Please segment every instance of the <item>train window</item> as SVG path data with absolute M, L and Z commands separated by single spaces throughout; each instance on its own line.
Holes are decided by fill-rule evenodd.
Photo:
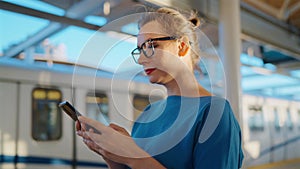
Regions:
M 264 129 L 264 121 L 262 109 L 262 106 L 254 105 L 250 105 L 248 109 L 249 109 L 249 116 L 248 123 L 250 130 L 255 131 L 263 131 Z
M 298 115 L 298 124 L 299 124 L 298 128 L 300 129 L 300 109 L 297 111 Z
M 162 98 L 158 96 L 151 96 L 149 99 L 149 95 L 143 95 L 137 94 L 133 96 L 135 97 L 133 99 L 134 113 L 134 119 L 138 119 L 137 118 L 140 114 L 146 107 L 146 106 L 150 104 L 150 102 L 154 102 L 158 100 L 161 100 Z
M 108 98 L 106 94 L 102 92 L 95 92 L 97 93 L 92 92 L 90 93 L 88 93 L 86 97 L 86 108 L 87 116 L 91 118 L 99 121 L 105 124 L 109 123 L 110 122 L 109 117 L 109 111 Z
M 290 110 L 291 109 L 287 108 L 287 112 L 286 116 L 287 114 L 286 119 L 286 125 L 289 130 L 293 130 L 293 124 L 291 115 Z
M 62 134 L 62 118 L 61 111 L 58 107 L 57 105 L 61 102 L 62 98 L 62 95 L 60 91 L 56 89 L 40 88 L 35 88 L 32 92 L 32 138 L 38 141 L 48 141 L 57 140 L 61 138 Z
M 281 120 L 279 116 L 277 108 L 274 108 L 274 126 L 276 131 L 280 131 L 282 126 L 283 125 Z

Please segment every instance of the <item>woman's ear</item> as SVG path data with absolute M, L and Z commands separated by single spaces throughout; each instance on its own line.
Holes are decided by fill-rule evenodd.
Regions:
M 178 48 L 179 46 L 179 50 L 178 55 L 181 57 L 183 57 L 188 53 L 189 47 L 190 49 L 188 37 L 184 36 L 184 37 L 180 39 L 180 42 Z

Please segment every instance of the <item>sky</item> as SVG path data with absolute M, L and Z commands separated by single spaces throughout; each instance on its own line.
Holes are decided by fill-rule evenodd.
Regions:
M 129 58 L 131 50 L 135 48 L 136 44 L 136 38 L 127 36 L 120 34 L 113 34 L 112 32 L 108 34 L 74 26 L 70 26 L 62 30 L 47 38 L 47 42 L 52 46 L 64 46 L 63 49 L 68 61 L 73 62 L 82 62 L 87 65 L 100 67 L 109 71 L 115 71 L 116 67 L 120 67 L 127 58 Z M 2 32 L 0 38 L 0 53 L 3 54 L 5 49 L 6 50 L 12 46 L 21 43 L 41 30 L 47 27 L 50 21 L 43 19 L 25 15 L 4 10 L 0 10 L 0 32 Z M 64 10 L 57 8 L 45 3 L 34 0 L 18 1 L 20 0 L 5 0 L 8 2 L 39 10 L 57 15 L 64 15 Z M 87 16 L 83 21 L 101 26 L 106 25 L 106 19 L 98 16 Z M 98 41 L 94 49 L 89 48 L 91 55 L 82 58 L 82 51 L 86 51 L 89 45 L 95 45 L 88 42 L 92 39 L 97 39 Z M 136 33 L 137 28 L 133 29 L 134 24 L 124 26 L 122 29 L 127 33 Z M 127 67 L 122 66 L 122 69 L 126 70 L 131 68 L 135 69 L 141 67 L 136 65 L 133 61 L 125 61 L 129 65 Z M 99 53 L 105 54 L 105 56 L 100 56 L 100 58 L 95 58 L 96 56 L 99 57 Z

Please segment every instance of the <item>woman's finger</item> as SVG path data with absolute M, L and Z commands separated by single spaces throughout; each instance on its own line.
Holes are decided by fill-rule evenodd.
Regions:
M 126 129 L 124 129 L 124 128 L 112 123 L 110 123 L 109 126 L 110 127 L 122 134 L 126 136 L 130 136 Z
M 94 128 L 100 132 L 102 132 L 102 130 L 104 130 L 108 127 L 106 126 L 100 122 L 89 118 L 83 116 L 79 116 L 78 118 L 80 122 L 88 125 L 89 126 Z
M 88 148 L 97 153 L 100 155 L 103 155 L 100 153 L 101 147 L 99 147 L 96 143 L 91 140 L 83 139 L 83 141 L 87 146 Z
M 89 139 L 93 141 L 97 144 L 99 142 L 100 143 L 102 139 L 101 140 L 101 135 L 97 134 L 93 132 L 85 132 L 85 134 Z
M 82 137 L 84 139 L 91 140 L 91 139 L 87 133 L 88 132 L 83 131 L 79 130 L 81 131 L 76 131 L 76 133 L 77 135 Z
M 75 126 L 76 130 L 77 131 L 81 130 L 81 125 L 79 121 L 78 120 L 75 122 Z

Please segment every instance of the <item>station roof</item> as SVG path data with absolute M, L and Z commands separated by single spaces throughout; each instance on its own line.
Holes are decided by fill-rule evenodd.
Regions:
M 31 60 L 40 61 L 52 59 L 64 63 L 80 64 L 98 68 L 110 72 L 120 71 L 124 72 L 141 70 L 140 66 L 136 65 L 130 57 L 130 51 L 136 47 L 137 24 L 133 22 L 120 22 L 118 26 L 106 26 L 122 17 L 141 12 L 146 9 L 142 6 L 158 7 L 163 5 L 181 7 L 190 7 L 195 4 L 205 6 L 205 10 L 199 7 L 199 14 L 205 22 L 202 29 L 217 50 L 218 46 L 218 19 L 216 15 L 218 8 L 218 0 L 203 0 L 199 1 L 189 0 L 182 1 L 132 0 L 46 0 L 28 0 L 24 1 L 14 0 L 5 0 L 0 2 L 0 30 L 1 34 L 0 43 L 0 59 L 16 58 L 27 62 Z M 241 62 L 242 88 L 245 93 L 296 100 L 300 100 L 300 32 L 300 2 L 296 0 L 241 0 L 242 47 Z M 85 46 L 92 46 L 95 50 L 89 51 Z M 274 32 L 278 33 L 278 38 L 270 36 Z M 251 25 L 256 24 L 254 31 Z M 270 35 L 264 35 L 269 31 Z M 179 2 L 181 6 L 176 6 Z M 250 21 L 255 19 L 255 23 Z

